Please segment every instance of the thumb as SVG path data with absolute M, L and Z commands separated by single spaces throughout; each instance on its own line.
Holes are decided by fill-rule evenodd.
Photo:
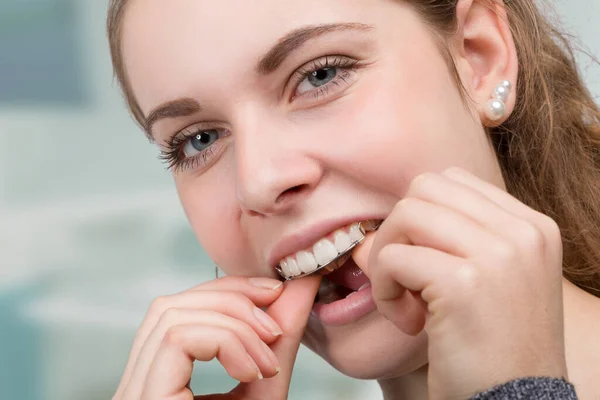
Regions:
M 371 272 L 368 267 L 369 258 L 371 250 L 377 232 L 370 232 L 366 234 L 365 238 L 353 251 L 351 256 L 356 265 L 371 279 L 370 272 Z
M 398 235 L 384 222 L 378 231 L 368 233 L 362 243 L 353 251 L 352 256 L 354 262 L 365 274 L 372 283 L 372 294 L 380 314 L 393 323 L 404 332 L 412 336 L 419 334 L 425 325 L 428 307 L 426 302 L 422 298 L 419 292 L 408 290 L 392 276 L 389 271 L 378 269 L 376 263 L 378 255 L 384 245 L 398 241 Z
M 279 337 L 275 343 L 270 346 L 279 361 L 281 370 L 275 377 L 269 379 L 240 384 L 235 390 L 243 398 L 267 398 L 275 400 L 287 399 L 292 373 L 296 357 L 321 279 L 321 276 L 312 276 L 285 282 L 283 292 L 275 302 L 267 309 L 267 313 L 275 320 L 282 329 L 283 335 Z

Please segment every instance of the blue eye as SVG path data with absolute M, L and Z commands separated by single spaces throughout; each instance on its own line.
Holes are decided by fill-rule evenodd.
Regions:
M 201 129 L 199 126 L 187 128 L 175 135 L 169 140 L 165 144 L 161 149 L 161 154 L 159 158 L 168 165 L 168 169 L 175 173 L 181 172 L 187 169 L 200 169 L 210 164 L 214 157 L 218 157 L 227 146 L 221 139 L 228 137 L 232 133 L 227 129 L 220 128 L 210 129 Z
M 189 137 L 182 150 L 185 157 L 188 158 L 193 157 L 204 151 L 213 144 L 219 139 L 219 130 L 206 130 L 204 131 L 200 131 L 194 135 Z
M 338 67 L 326 67 L 312 72 L 302 81 L 298 87 L 297 92 L 300 94 L 305 93 L 311 90 L 325 85 L 333 80 L 337 77 L 338 73 Z
M 310 62 L 299 69 L 294 73 L 295 89 L 292 98 L 306 98 L 306 96 L 312 96 L 315 100 L 334 92 L 340 92 L 344 90 L 346 86 L 350 85 L 354 78 L 354 73 L 363 66 L 357 60 L 341 55 L 332 55 Z

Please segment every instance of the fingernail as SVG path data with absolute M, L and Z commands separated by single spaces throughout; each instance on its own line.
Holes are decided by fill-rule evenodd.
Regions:
M 264 378 L 257 364 L 256 363 L 248 353 L 247 356 L 250 366 L 256 371 L 257 375 L 257 377 L 259 380 L 263 380 Z
M 274 291 L 280 288 L 283 284 L 283 282 L 268 278 L 250 278 L 249 280 L 252 285 L 259 288 L 264 289 L 269 289 Z
M 261 341 L 265 353 L 268 357 L 276 371 L 276 375 L 277 374 L 281 371 L 281 367 L 279 366 L 279 362 L 277 358 L 273 352 L 268 346 L 267 344 Z
M 283 334 L 282 330 L 276 322 L 266 313 L 257 307 L 255 307 L 253 311 L 255 316 L 261 325 L 270 333 L 274 336 L 280 336 Z

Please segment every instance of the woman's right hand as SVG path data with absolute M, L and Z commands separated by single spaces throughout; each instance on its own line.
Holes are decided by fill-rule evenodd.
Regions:
M 258 398 L 286 399 L 293 367 L 298 349 L 319 284 L 320 278 L 307 278 L 283 284 L 279 281 L 267 278 L 225 277 L 201 285 L 179 294 L 159 298 L 153 302 L 136 336 L 122 380 L 113 400 L 155 399 L 166 400 L 193 400 L 194 396 L 189 386 L 195 360 L 208 361 L 217 358 L 230 376 L 241 382 L 229 395 L 207 396 L 201 398 L 209 399 L 216 398 L 254 399 Z

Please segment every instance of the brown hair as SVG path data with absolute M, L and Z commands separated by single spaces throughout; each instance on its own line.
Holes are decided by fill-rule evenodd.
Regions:
M 577 69 L 572 48 L 565 35 L 558 31 L 539 11 L 531 0 L 511 0 L 504 3 L 517 50 L 519 67 L 516 108 L 507 121 L 498 127 L 489 129 L 509 192 L 529 206 L 553 218 L 561 229 L 564 249 L 563 271 L 566 278 L 583 289 L 600 297 L 600 110 L 582 81 Z M 135 100 L 124 69 L 121 53 L 121 22 L 127 0 L 110 0 L 107 25 L 112 59 L 116 77 L 121 86 L 133 117 L 144 128 L 144 116 Z M 456 12 L 457 0 L 402 0 L 412 5 L 421 17 L 431 26 L 438 37 L 450 37 L 456 28 Z M 478 0 L 493 6 L 496 0 Z M 453 75 L 457 76 L 453 63 Z M 443 53 L 449 54 L 446 46 Z

